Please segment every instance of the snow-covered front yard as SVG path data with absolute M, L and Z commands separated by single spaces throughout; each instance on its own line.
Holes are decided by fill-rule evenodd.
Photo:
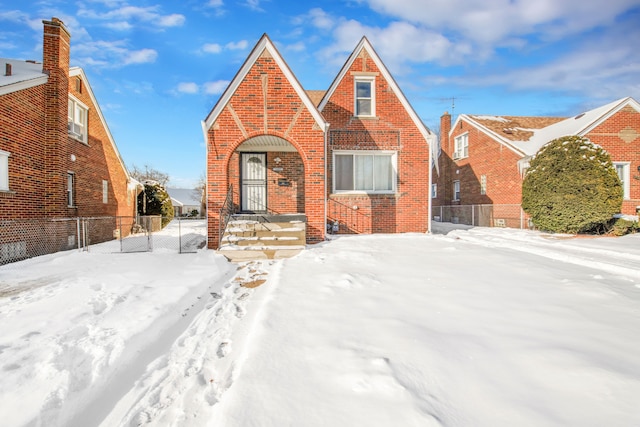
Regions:
M 131 254 L 70 251 L 0 267 L 0 424 L 8 426 L 305 426 L 640 426 L 640 234 L 616 238 L 574 238 L 520 230 L 480 228 L 445 230 L 443 224 L 434 224 L 443 234 L 345 236 L 311 247 L 293 259 L 233 265 L 211 250 L 182 255 L 167 251 Z M 174 235 L 170 225 L 164 234 Z

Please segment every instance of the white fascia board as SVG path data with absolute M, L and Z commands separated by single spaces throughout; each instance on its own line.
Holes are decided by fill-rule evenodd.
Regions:
M 47 75 L 39 76 L 39 77 L 10 84 L 2 86 L 0 86 L 0 95 L 4 95 L 33 87 L 47 83 L 48 79 Z
M 465 121 L 480 131 L 486 134 L 493 139 L 498 143 L 505 146 L 516 154 L 522 157 L 526 156 L 526 153 L 511 144 L 510 141 L 504 138 L 498 134 L 475 121 L 471 117 L 466 114 L 460 114 L 451 128 L 449 134 L 449 138 L 453 137 L 453 132 L 456 127 L 461 120 Z
M 616 105 L 598 118 L 589 124 L 584 126 L 581 130 L 579 130 L 576 134 L 580 136 L 584 136 L 585 135 L 608 119 L 623 108 L 628 105 L 632 106 L 636 111 L 640 112 L 640 105 L 634 98 L 628 97 L 619 100 L 617 105 Z

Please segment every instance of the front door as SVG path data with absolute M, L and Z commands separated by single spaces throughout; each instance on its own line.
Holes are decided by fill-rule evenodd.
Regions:
M 241 209 L 245 212 L 265 212 L 267 208 L 266 193 L 266 153 L 241 153 Z

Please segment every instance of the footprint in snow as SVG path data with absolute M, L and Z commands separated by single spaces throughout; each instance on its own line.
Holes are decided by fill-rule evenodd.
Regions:
M 228 354 L 229 350 L 229 343 L 227 342 L 221 342 L 216 353 L 219 358 L 223 358 L 224 357 Z

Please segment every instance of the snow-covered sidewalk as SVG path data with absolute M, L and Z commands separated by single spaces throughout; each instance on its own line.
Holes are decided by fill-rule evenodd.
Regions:
M 576 239 L 520 230 L 474 228 L 441 234 L 345 236 L 311 247 L 293 259 L 234 265 L 210 250 L 184 256 L 166 252 L 142 254 L 64 253 L 29 261 L 27 269 L 0 269 L 0 419 L 4 425 L 126 426 L 139 425 L 180 426 L 435 426 L 563 426 L 640 425 L 637 397 L 640 391 L 640 234 L 621 238 Z

